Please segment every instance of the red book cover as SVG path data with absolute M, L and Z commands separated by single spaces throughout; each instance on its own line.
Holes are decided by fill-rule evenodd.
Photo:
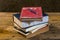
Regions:
M 42 18 L 42 7 L 23 7 L 22 9 L 20 18 Z

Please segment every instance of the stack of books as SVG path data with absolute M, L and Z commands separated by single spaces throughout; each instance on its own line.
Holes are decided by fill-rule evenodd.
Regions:
M 42 13 L 42 8 L 40 7 L 23 7 L 21 13 L 22 14 L 16 14 L 12 15 L 15 16 L 12 18 L 14 18 L 13 22 L 14 20 L 14 30 L 18 32 L 28 38 L 32 37 L 38 34 L 43 33 L 49 30 L 48 23 L 48 15 L 44 13 Z

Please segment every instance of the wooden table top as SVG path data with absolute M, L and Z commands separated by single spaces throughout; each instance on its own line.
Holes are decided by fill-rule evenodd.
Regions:
M 12 17 L 13 17 L 13 14 L 16 14 L 16 12 L 0 12 L 0 40 L 36 40 L 37 39 L 40 40 L 41 37 L 43 38 L 48 38 L 49 37 L 49 38 L 60 38 L 60 35 L 59 32 L 57 30 L 60 30 L 60 12 L 46 12 L 49 15 L 49 24 L 51 24 L 51 27 L 53 25 L 53 28 L 55 28 L 54 30 L 55 30 L 56 34 L 54 36 L 53 33 L 51 32 L 51 30 L 49 32 L 45 33 L 43 35 L 41 35 L 41 37 L 40 36 L 37 36 L 30 39 L 25 38 L 24 37 L 13 30 L 13 18 Z M 48 36 L 46 36 L 48 34 Z M 51 36 L 52 35 L 52 36 Z M 57 35 L 57 36 L 56 35 Z M 55 37 L 56 36 L 56 37 Z

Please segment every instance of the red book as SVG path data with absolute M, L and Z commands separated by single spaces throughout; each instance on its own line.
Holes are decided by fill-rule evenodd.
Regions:
M 36 19 L 40 18 L 38 19 L 42 18 L 42 7 L 23 7 L 22 9 L 20 18 L 23 19 L 35 19 L 38 18 Z

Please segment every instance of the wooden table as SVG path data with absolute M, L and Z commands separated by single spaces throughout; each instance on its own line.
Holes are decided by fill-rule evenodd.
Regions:
M 60 37 L 60 32 L 59 34 L 60 30 L 60 12 L 46 12 L 49 16 L 49 24 L 51 24 L 50 27 L 50 31 L 47 32 L 40 35 L 38 35 L 29 39 L 25 38 L 21 35 L 17 33 L 17 32 L 13 30 L 13 14 L 16 14 L 16 12 L 0 12 L 0 40 L 35 40 L 39 39 L 37 40 L 44 39 L 48 39 L 46 38 L 55 39 L 59 39 Z M 53 36 L 54 31 L 55 33 Z M 48 36 L 47 37 L 47 35 L 48 35 Z

